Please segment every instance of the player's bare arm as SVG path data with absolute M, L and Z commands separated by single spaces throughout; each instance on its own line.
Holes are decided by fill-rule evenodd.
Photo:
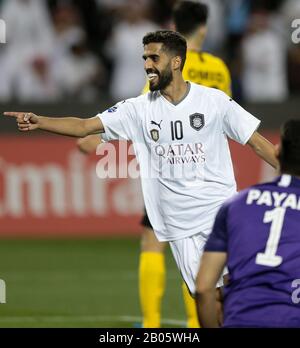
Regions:
M 85 154 L 90 154 L 95 152 L 99 144 L 100 146 L 101 142 L 101 138 L 100 134 L 96 134 L 98 135 L 90 135 L 86 137 L 78 139 L 77 144 L 79 150 Z
M 258 132 L 254 132 L 250 139 L 249 138 L 248 144 L 254 151 L 256 154 L 276 169 L 277 169 L 279 164 L 276 155 L 276 150 L 275 146 L 260 134 Z
M 200 270 L 199 270 L 196 281 L 196 301 L 198 316 L 201 327 L 208 328 L 219 328 L 219 315 L 217 310 L 218 306 L 216 295 L 216 285 L 221 275 L 226 263 L 227 254 L 223 252 L 204 252 L 201 262 Z
M 18 112 L 5 112 L 3 115 L 16 118 L 17 123 L 19 131 L 25 132 L 34 130 L 39 129 L 58 134 L 76 137 L 83 137 L 87 136 L 91 134 L 100 133 L 104 132 L 104 128 L 100 118 L 96 116 L 92 118 L 84 119 L 73 117 L 57 118 L 41 116 L 36 115 L 32 113 Z

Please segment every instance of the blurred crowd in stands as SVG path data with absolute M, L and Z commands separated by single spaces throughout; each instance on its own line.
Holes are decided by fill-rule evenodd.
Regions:
M 84 102 L 96 101 L 100 96 L 110 96 L 114 101 L 139 95 L 145 83 L 145 76 L 142 57 L 143 49 L 141 41 L 145 33 L 161 28 L 170 28 L 171 9 L 176 0 L 0 0 L 0 18 L 6 21 L 7 44 L 0 44 L 0 103 L 15 100 L 19 102 L 51 102 L 73 100 Z M 300 94 L 300 44 L 293 43 L 291 37 L 293 19 L 300 18 L 300 0 L 201 0 L 209 5 L 210 13 L 208 35 L 204 46 L 204 50 L 220 56 L 227 62 L 232 75 L 234 97 L 241 102 L 283 102 L 291 95 Z

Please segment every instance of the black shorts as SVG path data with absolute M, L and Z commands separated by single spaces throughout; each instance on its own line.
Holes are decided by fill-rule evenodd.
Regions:
M 144 210 L 144 214 L 141 220 L 141 222 L 140 222 L 143 227 L 151 228 L 152 230 L 152 227 L 147 214 L 146 210 Z

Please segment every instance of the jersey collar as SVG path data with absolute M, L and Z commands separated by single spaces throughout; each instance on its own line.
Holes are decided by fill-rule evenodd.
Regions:
M 186 84 L 187 82 L 187 87 L 188 87 L 186 92 L 184 96 L 183 96 L 181 100 L 175 103 L 173 103 L 168 100 L 162 95 L 160 91 L 159 92 L 160 95 L 166 102 L 175 107 L 179 105 L 184 102 L 187 98 L 191 91 L 191 83 L 187 81 Z

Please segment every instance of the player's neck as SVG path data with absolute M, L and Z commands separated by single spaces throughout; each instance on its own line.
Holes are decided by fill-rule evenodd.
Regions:
M 163 96 L 169 101 L 174 104 L 179 103 L 185 97 L 188 92 L 189 87 L 188 85 L 181 75 L 180 77 L 174 78 L 170 85 L 165 89 L 160 91 Z
M 187 38 L 187 49 L 191 51 L 201 52 L 203 44 L 203 39 L 200 37 L 196 35 L 195 36 L 191 36 Z

